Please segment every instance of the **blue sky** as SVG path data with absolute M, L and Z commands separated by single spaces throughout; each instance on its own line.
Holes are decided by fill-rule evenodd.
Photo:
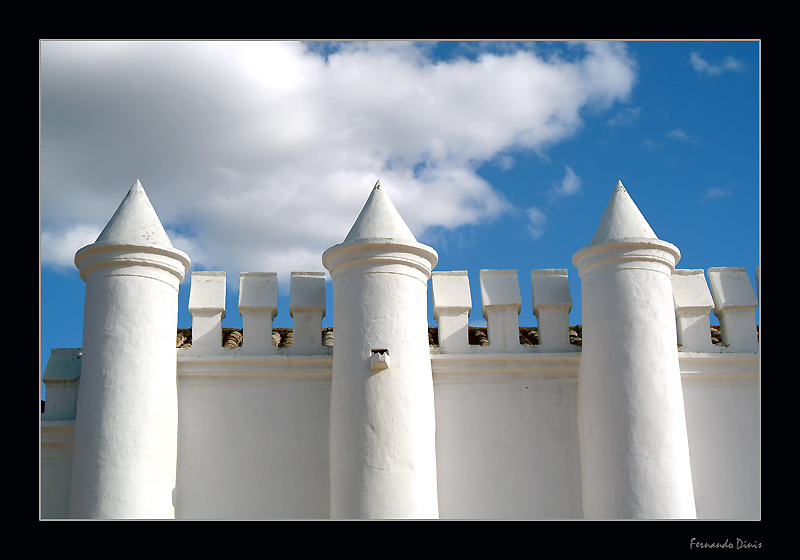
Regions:
M 620 179 L 659 238 L 675 244 L 683 254 L 678 267 L 745 266 L 754 284 L 760 259 L 760 41 L 502 42 L 98 42 L 42 41 L 40 47 L 40 376 L 52 348 L 81 347 L 84 285 L 72 261 L 76 250 L 94 241 L 133 183 L 139 178 L 176 247 L 191 255 L 194 270 L 226 270 L 229 289 L 225 327 L 242 327 L 237 305 L 239 272 L 278 271 L 282 289 L 275 326 L 289 327 L 288 277 L 292 270 L 322 270 L 321 252 L 343 240 L 378 178 L 419 240 L 434 247 L 441 257 L 436 270 L 468 270 L 473 298 L 472 324 L 481 324 L 478 275 L 485 268 L 518 269 L 523 303 L 520 325 L 536 325 L 530 302 L 530 269 L 568 268 L 574 305 L 569 323 L 581 323 L 580 284 L 571 256 L 590 242 L 613 188 Z M 180 290 L 179 327 L 190 327 L 188 275 Z M 323 325 L 333 325 L 331 303 Z

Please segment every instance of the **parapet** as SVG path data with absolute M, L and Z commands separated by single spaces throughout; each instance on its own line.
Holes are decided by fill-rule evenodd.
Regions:
M 244 355 L 267 355 L 281 353 L 311 355 L 330 352 L 331 342 L 320 324 L 325 314 L 325 272 L 293 272 L 291 278 L 290 291 L 291 295 L 290 314 L 294 321 L 294 329 L 273 329 L 273 322 L 279 311 L 278 299 L 279 279 L 275 272 L 244 272 L 240 274 L 240 283 L 238 308 L 243 319 L 243 329 L 222 329 L 225 316 L 226 286 L 226 272 L 193 272 L 192 277 L 189 310 L 192 316 L 191 330 L 179 329 L 176 345 L 190 356 L 209 355 L 220 355 L 233 349 Z
M 568 315 L 572 307 L 572 300 L 568 282 L 567 269 L 544 269 L 531 271 L 532 307 L 540 327 L 539 338 L 539 343 L 543 351 L 565 351 L 570 349 Z
M 480 271 L 481 311 L 488 324 L 485 329 L 467 327 L 471 304 L 468 276 L 465 271 L 435 273 L 432 284 L 434 308 L 433 315 L 439 324 L 439 353 L 474 353 L 571 352 L 580 350 L 580 326 L 569 328 L 568 315 L 572 305 L 566 269 L 532 270 L 531 275 L 531 287 L 533 299 L 533 311 L 539 323 L 538 327 L 519 327 L 519 315 L 522 307 L 520 286 L 516 269 L 497 270 L 485 269 Z
M 538 324 L 534 326 L 520 325 L 521 295 L 517 269 L 479 271 L 480 305 L 487 326 L 469 326 L 469 316 L 474 307 L 468 271 L 433 271 L 431 278 L 432 315 L 436 325 L 427 329 L 432 354 L 557 353 L 581 351 L 583 334 L 581 324 L 570 325 L 569 318 L 573 305 L 567 269 L 534 269 L 530 271 L 532 310 Z M 226 285 L 225 272 L 193 272 L 189 308 L 192 315 L 192 329 L 179 329 L 176 344 L 187 356 L 218 355 L 232 352 L 245 355 L 322 355 L 331 353 L 334 340 L 333 327 L 322 328 L 322 320 L 326 315 L 326 275 L 322 272 L 292 272 L 290 280 L 290 315 L 293 320 L 293 328 L 273 328 L 273 321 L 278 314 L 278 278 L 276 273 L 240 273 L 239 309 L 244 321 L 241 329 L 224 328 Z M 678 345 L 681 352 L 755 352 L 759 347 L 754 311 L 758 303 L 744 268 L 709 268 L 710 290 L 703 269 L 675 269 L 672 278 Z M 711 311 L 720 319 L 720 326 L 711 325 Z
M 192 353 L 197 354 L 214 351 L 221 336 L 222 320 L 226 315 L 225 307 L 226 277 L 224 272 L 208 271 L 191 272 L 191 288 L 189 300 L 189 311 L 192 316 Z
M 754 352 L 758 350 L 758 340 L 755 314 L 755 310 L 758 305 L 758 300 L 749 278 L 743 267 L 711 267 L 708 272 L 714 306 L 714 313 L 719 318 L 722 335 L 722 342 L 729 347 L 741 352 Z
M 469 316 L 472 306 L 468 275 L 466 271 L 452 271 L 448 272 L 433 272 L 431 280 L 432 290 L 433 318 L 439 325 L 437 334 L 439 347 L 445 352 L 456 353 L 465 351 L 469 345 Z
M 755 317 L 755 310 L 758 304 L 751 282 L 743 267 L 714 267 L 708 269 L 710 289 L 702 269 L 676 269 L 672 276 L 673 293 L 679 348 L 681 352 L 706 352 L 713 351 L 754 352 L 758 351 L 758 333 Z M 710 314 L 712 310 L 720 321 L 720 327 L 710 326 Z

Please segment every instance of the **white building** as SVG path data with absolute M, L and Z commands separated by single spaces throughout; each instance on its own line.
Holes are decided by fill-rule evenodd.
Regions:
M 41 518 L 307 519 L 354 518 L 580 519 L 585 518 L 760 519 L 760 352 L 755 315 L 757 295 L 742 268 L 675 269 L 681 254 L 675 246 L 658 239 L 621 184 L 617 185 L 593 240 L 572 257 L 581 279 L 583 326 L 568 326 L 572 301 L 565 269 L 530 271 L 535 329 L 518 325 L 521 302 L 517 270 L 481 270 L 479 298 L 487 329 L 467 326 L 474 301 L 465 271 L 436 271 L 436 250 L 418 243 L 378 183 L 345 240 L 324 253 L 322 261 L 332 277 L 333 309 L 326 309 L 324 272 L 296 272 L 290 277 L 292 329 L 272 329 L 278 302 L 278 276 L 268 272 L 241 273 L 239 297 L 244 329 L 223 329 L 227 278 L 220 272 L 192 272 L 190 299 L 192 329 L 177 329 L 178 286 L 190 269 L 190 257 L 173 247 L 138 181 L 95 243 L 77 252 L 75 262 L 86 285 L 83 349 L 53 349 L 43 377 L 48 399 L 41 420 Z M 429 279 L 436 327 L 426 323 Z M 720 338 L 712 339 L 711 310 L 720 318 Z M 332 312 L 334 328 L 322 329 L 322 317 Z

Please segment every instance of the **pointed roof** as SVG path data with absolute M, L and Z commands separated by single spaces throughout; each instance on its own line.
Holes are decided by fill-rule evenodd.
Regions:
M 97 239 L 96 244 L 105 242 L 132 245 L 160 246 L 172 248 L 171 242 L 138 178 L 124 198 L 114 214 Z
M 620 180 L 614 190 L 591 243 L 592 244 L 614 239 L 639 238 L 645 238 L 658 239 L 656 235 L 633 201 Z
M 377 181 L 361 212 L 344 241 L 346 242 L 358 239 L 381 238 L 387 238 L 417 242 L 414 236 L 406 224 L 382 187 L 380 181 Z

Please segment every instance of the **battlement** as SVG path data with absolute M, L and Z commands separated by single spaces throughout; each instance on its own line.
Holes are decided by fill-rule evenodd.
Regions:
M 573 299 L 567 269 L 487 269 L 471 280 L 467 271 L 435 271 L 439 253 L 415 240 L 378 182 L 346 240 L 324 252 L 322 261 L 333 282 L 322 272 L 292 272 L 289 282 L 289 326 L 273 325 L 280 312 L 277 272 L 239 273 L 238 307 L 242 328 L 224 327 L 228 278 L 220 271 L 192 271 L 188 304 L 192 327 L 177 328 L 178 287 L 190 265 L 189 256 L 169 246 L 140 184 L 135 184 L 98 242 L 81 250 L 75 260 L 87 284 L 83 350 L 53 350 L 43 377 L 49 396 L 42 418 L 42 512 L 52 518 L 543 518 L 750 518 L 760 515 L 759 408 L 760 355 L 756 314 L 758 299 L 744 268 L 674 269 L 681 255 L 677 247 L 657 239 L 620 183 L 615 190 L 593 241 L 572 256 L 581 281 L 581 319 L 570 321 Z M 529 290 L 536 326 L 520 325 L 524 289 Z M 328 298 L 335 303 L 334 327 L 323 327 Z M 470 314 L 478 305 L 486 326 L 470 325 Z M 157 246 L 142 245 L 140 224 Z
M 434 326 L 428 326 L 428 340 L 433 354 L 580 352 L 583 341 L 582 324 L 568 324 L 573 302 L 566 269 L 531 269 L 532 307 L 538 326 L 520 326 L 521 296 L 517 270 L 487 270 L 480 272 L 480 304 L 487 327 L 469 326 L 473 300 L 467 271 L 433 271 L 431 280 Z M 275 273 L 244 273 L 240 275 L 239 309 L 243 319 L 243 328 L 225 328 L 226 275 L 223 271 L 192 272 L 189 308 L 193 322 L 191 328 L 178 329 L 175 346 L 188 356 L 215 355 L 232 351 L 249 355 L 322 355 L 331 353 L 335 338 L 333 327 L 321 327 L 326 313 L 326 278 L 322 272 L 293 272 L 290 281 L 290 315 L 293 319 L 293 328 L 273 328 L 272 324 L 278 313 L 278 279 Z M 681 352 L 755 352 L 758 348 L 758 329 L 754 315 L 759 301 L 743 267 L 713 267 L 708 270 L 709 283 L 703 269 L 675 269 L 672 278 L 678 345 Z M 711 311 L 720 319 L 720 325 L 711 325 Z

